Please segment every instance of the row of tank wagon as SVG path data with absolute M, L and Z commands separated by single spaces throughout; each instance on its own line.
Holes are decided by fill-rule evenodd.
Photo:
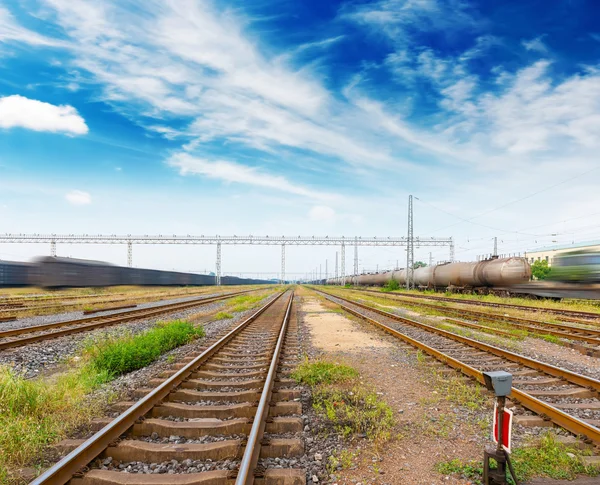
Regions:
M 32 286 L 49 287 L 85 287 L 130 285 L 153 286 L 202 286 L 215 284 L 215 276 L 179 272 L 123 267 L 104 262 L 60 257 L 40 257 L 29 263 L 0 261 L 0 287 Z M 244 285 L 269 283 L 264 280 L 240 278 L 227 276 L 222 276 L 221 285 Z
M 446 263 L 433 266 L 420 267 L 413 271 L 413 282 L 416 287 L 425 288 L 473 288 L 508 287 L 519 284 L 527 283 L 531 277 L 531 267 L 525 258 L 511 257 L 509 258 L 497 258 L 476 262 L 466 262 Z M 397 281 L 401 286 L 406 284 L 407 269 L 346 277 L 346 282 L 364 286 L 383 286 L 392 280 Z M 338 285 L 342 284 L 341 278 L 332 278 L 321 282 L 330 285 Z

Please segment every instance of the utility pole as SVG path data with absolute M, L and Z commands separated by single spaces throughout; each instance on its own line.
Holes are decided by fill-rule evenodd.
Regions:
M 339 275 L 338 266 L 338 251 L 336 251 L 335 256 L 335 277 L 336 281 Z
M 217 286 L 221 286 L 221 242 L 217 242 L 217 250 L 216 267 L 215 282 Z
M 327 281 L 328 277 L 328 261 L 326 258 L 325 265 L 325 281 Z
M 344 242 L 342 242 L 341 249 L 341 282 L 342 286 L 345 286 L 345 280 L 346 282 L 345 273 L 345 246 Z
M 282 244 L 281 247 L 281 281 L 280 281 L 282 285 L 285 284 L 285 244 Z
M 355 237 L 354 258 L 354 267 L 353 276 L 354 283 L 355 287 L 357 285 L 358 267 L 358 246 L 357 237 Z
M 432 252 L 429 252 L 429 266 L 433 266 L 433 263 Z
M 414 250 L 413 227 L 413 196 L 409 194 L 408 215 L 408 226 L 407 245 L 407 249 L 406 286 L 409 290 L 412 285 L 413 276 L 414 256 Z
M 494 237 L 494 248 L 493 255 L 496 256 L 498 255 L 497 242 L 497 237 Z
M 132 242 L 130 241 L 127 242 L 128 252 L 127 259 L 128 267 L 132 267 Z
M 320 263 L 319 268 L 319 282 L 321 282 L 322 278 L 322 266 Z

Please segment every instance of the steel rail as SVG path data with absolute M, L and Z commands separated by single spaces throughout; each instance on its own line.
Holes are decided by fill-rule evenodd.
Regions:
M 71 299 L 64 299 L 63 302 L 58 301 L 45 305 L 27 305 L 21 304 L 17 307 L 7 307 L 0 305 L 0 313 L 32 311 L 72 307 L 87 304 L 91 305 L 100 303 L 104 304 L 121 302 L 135 300 L 140 303 L 147 302 L 158 301 L 164 299 L 169 299 L 189 297 L 200 297 L 206 293 L 159 293 L 152 295 L 135 297 L 135 295 L 129 297 L 125 297 L 110 299 L 102 299 L 98 296 L 88 298 L 93 301 L 82 302 L 74 301 L 68 301 Z
M 157 404 L 161 402 L 168 394 L 190 376 L 193 371 L 229 342 L 285 293 L 281 291 L 278 295 L 237 326 L 174 374 L 138 401 L 66 456 L 30 483 L 30 485 L 62 485 L 68 482 L 72 477 L 104 451 L 112 442 L 116 440 Z
M 394 320 L 411 325 L 442 336 L 465 344 L 506 359 L 566 380 L 574 384 L 592 389 L 600 393 L 600 380 L 589 377 L 555 366 L 538 361 L 488 344 L 413 320 L 366 305 L 362 303 L 347 299 L 330 293 L 322 292 L 322 293 L 332 297 L 337 298 L 362 308 L 377 313 Z
M 469 299 L 461 299 L 429 295 L 422 295 L 411 293 L 404 293 L 400 296 L 405 296 L 418 299 L 436 300 L 469 304 L 481 306 L 486 306 L 502 308 L 511 308 L 535 312 L 548 313 L 569 316 L 578 316 L 586 318 L 600 319 L 600 313 L 589 312 L 573 310 L 550 308 L 532 307 L 534 306 L 492 302 L 487 302 Z M 372 291 L 376 293 L 380 293 L 379 291 L 373 290 L 364 290 L 367 291 Z
M 402 295 L 386 295 L 384 294 L 380 297 L 404 302 L 411 306 L 415 306 L 433 309 L 448 313 L 461 315 L 468 315 L 476 317 L 482 320 L 497 322 L 501 322 L 505 324 L 530 331 L 531 333 L 548 334 L 570 339 L 583 341 L 594 344 L 600 345 L 600 330 L 591 328 L 585 328 L 562 324 L 553 323 L 513 316 L 508 316 L 496 314 L 492 314 L 459 308 L 449 307 L 411 300 L 404 299 Z M 359 292 L 366 292 L 380 294 L 381 292 L 366 290 L 355 290 Z M 572 332 L 578 332 L 585 335 L 581 335 Z M 554 331 L 552 328 L 560 329 Z
M 280 357 L 287 331 L 294 295 L 293 290 L 289 300 L 278 339 L 258 406 L 250 433 L 247 439 L 247 443 L 236 479 L 235 485 L 252 485 L 254 482 L 254 473 L 260 454 L 260 443 L 264 434 L 272 393 Z
M 103 319 L 108 319 L 112 317 L 120 317 L 133 316 L 139 314 L 144 314 L 150 311 L 160 309 L 170 309 L 179 305 L 206 302 L 210 300 L 213 301 L 219 298 L 224 298 L 237 295 L 248 292 L 253 290 L 249 290 L 245 292 L 235 292 L 224 295 L 220 295 L 215 297 L 199 298 L 182 302 L 169 303 L 153 307 L 122 312 L 115 313 L 108 315 L 85 317 L 77 319 L 63 321 L 46 324 L 31 326 L 8 330 L 0 331 L 0 339 L 12 336 L 36 332 L 59 327 L 91 322 Z
M 183 302 L 168 304 L 150 308 L 115 313 L 110 315 L 89 317 L 75 320 L 59 322 L 32 327 L 26 327 L 0 332 L 0 339 L 25 334 L 39 332 L 46 330 L 88 322 L 95 322 L 61 330 L 0 342 L 0 350 L 22 346 L 28 344 L 103 327 L 125 323 L 131 321 L 167 313 L 192 307 L 200 306 L 225 299 L 255 290 L 248 290 L 248 291 L 232 293 L 211 298 L 206 298 Z
M 518 402 L 526 408 L 538 414 L 546 416 L 556 424 L 573 433 L 584 437 L 600 445 L 600 429 L 564 412 L 559 409 L 532 396 L 525 392 L 513 387 L 509 396 L 513 401 Z M 372 324 L 432 356 L 438 360 L 460 371 L 466 375 L 472 377 L 485 386 L 484 378 L 482 372 L 467 364 L 404 334 L 384 324 L 350 308 L 343 304 L 333 301 L 348 312 Z M 340 299 L 383 315 L 393 318 L 398 316 L 382 312 L 325 292 L 321 292 L 331 301 L 331 297 Z M 405 323 L 413 322 L 407 319 L 401 319 L 409 321 Z

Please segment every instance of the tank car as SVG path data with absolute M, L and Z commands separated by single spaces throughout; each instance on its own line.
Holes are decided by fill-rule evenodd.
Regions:
M 438 265 L 418 268 L 413 271 L 413 284 L 419 288 L 457 288 L 470 290 L 480 288 L 507 287 L 528 282 L 531 276 L 531 270 L 529 264 L 525 258 L 510 257 L 512 258 L 498 258 L 477 262 L 466 262 L 446 263 Z M 396 281 L 402 286 L 406 285 L 407 269 L 398 270 L 372 274 L 357 275 L 357 277 L 347 276 L 345 282 L 355 282 L 359 285 L 370 286 L 383 286 L 392 279 Z M 327 284 L 341 284 L 341 278 L 327 280 Z M 598 258 L 600 264 L 600 254 Z

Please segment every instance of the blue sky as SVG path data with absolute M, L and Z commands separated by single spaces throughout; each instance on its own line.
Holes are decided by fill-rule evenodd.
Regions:
M 598 203 L 600 128 L 600 5 L 594 1 L 485 1 L 449 0 L 308 1 L 78 0 L 0 0 L 0 232 L 104 233 L 405 235 L 407 195 L 415 194 L 415 234 L 455 237 L 458 259 L 467 260 L 491 251 L 493 236 L 499 236 L 501 252 L 521 252 L 538 246 L 597 238 L 600 226 Z M 141 266 L 199 270 L 212 267 L 213 248 L 135 248 L 134 262 Z M 272 249 L 227 248 L 224 271 L 277 271 L 280 256 Z M 334 256 L 334 248 L 288 250 L 289 272 L 304 272 Z M 59 254 L 103 258 L 124 264 L 125 248 L 59 247 Z M 361 252 L 361 267 L 386 267 L 405 257 L 403 250 L 369 249 Z M 0 258 L 24 259 L 49 248 L 0 245 Z M 446 259 L 446 250 L 435 249 L 433 260 Z M 429 249 L 420 248 L 416 256 L 427 261 Z

